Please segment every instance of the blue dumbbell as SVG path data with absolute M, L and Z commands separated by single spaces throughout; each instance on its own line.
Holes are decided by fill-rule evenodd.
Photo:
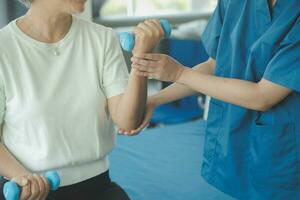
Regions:
M 131 52 L 133 50 L 135 43 L 135 39 L 134 34 L 125 32 L 119 34 L 119 38 L 121 46 L 125 51 L 127 51 Z M 159 21 L 165 33 L 165 38 L 170 37 L 172 29 L 170 24 L 167 19 L 163 19 Z
M 20 189 L 16 183 L 11 181 L 6 183 L 5 184 L 3 189 L 3 193 L 4 195 L 6 200 L 18 200 L 20 195 Z M 60 178 L 57 172 L 55 171 L 48 171 L 45 175 L 49 183 L 51 191 L 52 190 L 56 190 L 59 188 L 60 182 Z

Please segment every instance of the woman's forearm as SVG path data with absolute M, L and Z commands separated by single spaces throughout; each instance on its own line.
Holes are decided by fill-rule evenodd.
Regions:
M 0 144 L 0 175 L 10 179 L 18 177 L 29 174 L 31 173 L 23 167 L 11 154 L 1 142 Z
M 138 76 L 132 71 L 129 80 L 127 88 L 125 92 L 122 96 L 119 102 L 119 104 L 116 112 L 118 117 L 117 122 L 120 128 L 127 130 L 132 130 L 138 127 L 142 120 L 144 114 L 145 106 L 147 98 L 147 78 Z
M 183 84 L 179 83 L 173 83 L 173 84 L 166 88 L 160 91 L 154 95 L 150 97 L 150 99 L 155 105 L 159 105 L 171 102 L 185 97 L 193 95 L 199 92 Z M 194 67 L 193 69 L 202 74 L 208 74 L 212 75 L 214 71 L 214 68 L 215 64 L 214 60 L 211 59 Z

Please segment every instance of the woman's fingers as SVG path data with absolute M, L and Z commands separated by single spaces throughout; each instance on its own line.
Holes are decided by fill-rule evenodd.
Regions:
M 36 199 L 42 200 L 46 198 L 48 194 L 48 190 L 49 190 L 47 186 L 47 182 L 45 182 L 44 178 L 40 176 L 36 175 L 33 176 L 36 181 L 37 181 L 39 187 L 39 191 L 38 198 Z
M 46 199 L 49 194 L 50 190 L 50 186 L 47 179 L 45 177 L 41 176 L 39 177 L 41 178 L 43 182 L 45 187 L 45 191 L 44 194 L 43 194 L 41 199 L 44 200 Z
M 31 194 L 31 187 L 30 180 L 26 177 L 28 176 L 20 176 L 22 177 L 13 178 L 12 181 L 18 184 L 22 189 L 20 197 L 20 200 L 25 200 L 29 199 L 29 198 Z
M 40 194 L 40 189 L 39 184 L 35 177 L 31 176 L 28 176 L 28 178 L 30 181 L 31 190 L 30 194 L 31 193 L 29 198 L 27 199 L 30 200 L 37 200 Z
M 158 38 L 162 38 L 164 35 L 164 31 L 161 26 L 159 21 L 159 23 L 158 24 L 156 20 L 147 20 L 144 22 L 147 26 L 148 24 L 148 27 L 153 27 L 152 34 L 154 34 L 154 36 Z
M 150 27 L 146 24 L 145 23 L 141 23 L 136 27 L 134 32 L 137 37 L 139 37 L 143 38 L 147 36 L 150 37 L 153 35 L 152 32 L 151 27 Z
M 16 183 L 21 187 L 23 187 L 27 185 L 28 183 L 29 185 L 29 179 L 28 181 L 27 176 L 20 176 L 22 177 L 14 178 L 10 181 L 12 181 Z
M 26 185 L 22 187 L 21 195 L 20 196 L 20 200 L 28 200 L 30 198 L 31 194 L 31 184 L 29 180 L 29 183 Z
M 11 180 L 15 182 L 22 188 L 20 196 L 20 200 L 44 200 L 48 196 L 50 188 L 46 178 L 43 177 L 35 174 L 33 175 L 28 175 L 15 178 Z

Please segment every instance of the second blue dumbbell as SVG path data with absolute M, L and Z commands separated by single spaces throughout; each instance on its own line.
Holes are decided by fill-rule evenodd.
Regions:
M 129 33 L 125 32 L 119 34 L 119 38 L 121 46 L 125 51 L 127 51 L 131 52 L 133 50 L 135 43 L 135 38 L 133 33 Z M 167 19 L 163 19 L 159 21 L 165 33 L 165 37 L 167 38 L 170 37 L 172 29 L 170 24 Z
M 3 189 L 3 193 L 4 195 L 6 200 L 18 200 L 20 196 L 21 191 L 17 184 L 14 182 L 6 182 Z M 49 183 L 51 190 L 57 190 L 60 184 L 60 178 L 57 172 L 55 171 L 50 171 L 46 173 L 45 176 L 47 179 Z

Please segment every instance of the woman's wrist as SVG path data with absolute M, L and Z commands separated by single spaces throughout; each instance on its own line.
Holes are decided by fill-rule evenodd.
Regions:
M 13 172 L 11 173 L 11 177 L 8 178 L 12 178 L 10 179 L 15 178 L 16 178 L 29 175 L 33 174 L 25 169 L 21 169 L 23 170 L 19 170 L 15 172 Z
M 133 56 L 135 54 L 145 53 L 149 53 L 153 52 L 153 48 L 148 47 L 150 48 L 145 47 L 147 46 L 140 45 L 136 45 L 132 51 Z

